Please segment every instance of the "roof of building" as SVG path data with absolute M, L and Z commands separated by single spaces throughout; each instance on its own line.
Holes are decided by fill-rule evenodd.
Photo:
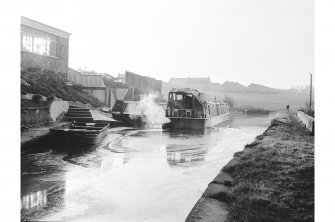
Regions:
M 23 16 L 21 16 L 21 25 L 23 25 L 39 30 L 55 35 L 66 39 L 69 39 L 71 33 L 64 31 L 59 29 L 42 23 L 31 19 Z

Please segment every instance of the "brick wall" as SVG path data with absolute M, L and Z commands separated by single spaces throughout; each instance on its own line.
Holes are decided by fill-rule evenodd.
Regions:
M 68 66 L 69 50 L 69 41 L 70 40 L 59 37 L 57 37 L 57 52 L 58 58 L 40 55 L 39 54 L 23 51 L 21 49 L 21 70 L 27 70 L 27 68 L 38 68 L 42 70 L 51 70 L 56 72 L 67 73 Z

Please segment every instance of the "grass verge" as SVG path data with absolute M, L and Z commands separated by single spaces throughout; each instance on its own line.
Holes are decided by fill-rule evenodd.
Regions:
M 228 221 L 314 221 L 314 137 L 309 135 L 305 128 L 301 125 L 293 115 L 288 114 L 283 117 L 273 120 L 270 127 L 251 144 L 248 144 L 243 151 L 235 155 L 235 161 L 231 164 L 227 164 L 222 170 L 230 175 L 234 180 L 228 204 L 229 208 Z

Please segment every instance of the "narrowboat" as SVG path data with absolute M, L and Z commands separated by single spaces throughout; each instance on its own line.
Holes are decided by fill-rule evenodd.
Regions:
M 109 123 L 87 123 L 83 122 L 73 123 L 70 122 L 50 129 L 50 133 L 56 137 L 63 142 L 68 143 L 79 144 L 94 145 L 100 142 L 107 133 L 107 131 L 109 127 Z
M 228 103 L 224 102 L 220 102 L 210 101 L 204 92 L 201 92 L 197 90 L 188 88 L 174 88 L 169 92 L 166 113 L 166 117 L 170 119 L 172 122 L 163 125 L 163 128 L 178 129 L 188 129 L 201 130 L 212 127 L 225 121 L 229 120 L 230 111 Z

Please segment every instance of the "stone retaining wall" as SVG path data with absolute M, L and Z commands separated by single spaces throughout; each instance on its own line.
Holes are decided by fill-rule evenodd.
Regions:
M 21 126 L 36 126 L 45 125 L 51 122 L 53 120 L 51 120 L 49 111 L 47 107 L 29 107 L 31 108 L 22 109 L 21 112 Z
M 53 122 L 57 122 L 62 121 L 62 118 L 67 111 L 69 107 L 69 103 L 67 101 L 59 100 L 55 100 L 51 102 L 50 101 L 49 105 L 41 107 L 34 107 L 22 108 L 21 111 L 21 126 L 25 126 L 32 127 L 46 125 Z

